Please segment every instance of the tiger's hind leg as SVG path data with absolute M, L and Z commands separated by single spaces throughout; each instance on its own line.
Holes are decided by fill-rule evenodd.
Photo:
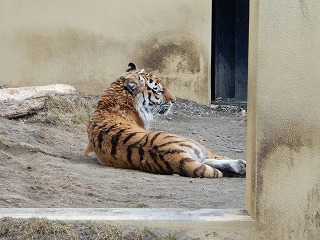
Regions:
M 183 158 L 181 158 L 183 156 L 179 155 L 180 158 L 175 159 L 170 158 L 166 160 L 164 157 L 161 159 L 166 161 L 168 167 L 171 160 L 171 164 L 169 168 L 171 173 L 179 174 L 181 176 L 199 178 L 219 178 L 223 177 L 223 173 L 219 170 L 209 165 L 205 164 L 202 163 L 192 158 L 188 157 L 188 155 L 187 155 Z M 151 172 L 158 173 L 154 171 L 153 171 L 149 171 Z M 169 155 L 164 155 L 167 156 Z
M 183 176 L 199 178 L 219 178 L 223 177 L 223 173 L 217 169 L 209 165 L 204 164 L 190 158 L 186 158 L 182 160 L 181 159 L 179 166 L 179 175 Z
M 221 171 L 224 175 L 225 176 L 241 176 L 245 175 L 246 171 L 246 161 L 242 160 L 222 159 L 223 160 L 210 159 L 206 159 L 202 162 L 205 164 L 212 167 L 217 169 Z

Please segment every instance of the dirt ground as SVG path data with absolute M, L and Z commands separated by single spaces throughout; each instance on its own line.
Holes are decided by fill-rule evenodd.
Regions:
M 69 125 L 30 121 L 25 119 L 11 120 L 0 118 L 0 207 L 50 207 L 85 208 L 89 207 L 110 208 L 220 208 L 244 208 L 245 178 L 200 179 L 181 177 L 177 175 L 156 175 L 133 170 L 117 169 L 100 165 L 97 159 L 93 156 L 86 158 L 82 156 L 82 151 L 87 144 L 86 123 L 81 123 Z M 240 113 L 234 114 L 222 112 L 204 116 L 180 114 L 178 106 L 171 115 L 157 119 L 153 128 L 170 131 L 199 141 L 214 152 L 235 159 L 245 159 L 246 121 L 240 118 Z

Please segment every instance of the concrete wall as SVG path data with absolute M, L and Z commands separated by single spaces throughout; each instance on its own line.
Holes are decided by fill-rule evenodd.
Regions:
M 258 232 L 257 239 L 319 239 L 320 235 L 320 96 L 320 2 L 316 0 L 282 1 L 276 0 L 251 0 L 250 5 L 249 81 L 248 134 L 248 148 L 247 203 L 247 209 L 255 219 Z
M 169 86 L 177 96 L 208 104 L 210 100 L 211 26 L 211 0 L 164 0 L 160 1 L 140 0 L 96 0 L 92 1 L 82 0 L 40 0 L 1 0 L 0 5 L 0 84 L 8 84 L 17 86 L 50 84 L 55 83 L 67 83 L 73 85 L 85 94 L 100 94 L 103 89 L 120 75 L 126 68 L 128 63 L 132 61 L 149 71 L 153 71 L 168 82 Z

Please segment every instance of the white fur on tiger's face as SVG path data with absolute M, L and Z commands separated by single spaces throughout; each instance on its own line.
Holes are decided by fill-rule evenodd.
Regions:
M 161 79 L 151 74 L 145 73 L 144 69 L 137 70 L 135 64 L 131 63 L 128 65 L 127 74 L 137 74 L 140 80 L 140 86 L 136 89 L 140 89 L 135 96 L 135 107 L 144 123 L 145 129 L 149 128 L 154 119 L 154 114 L 165 114 L 169 113 L 172 107 L 174 102 L 176 101 L 176 97 L 167 89 Z M 144 86 L 141 85 L 144 84 Z

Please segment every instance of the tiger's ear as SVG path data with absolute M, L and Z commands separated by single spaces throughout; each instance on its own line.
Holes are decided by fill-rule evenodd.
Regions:
M 124 79 L 124 85 L 127 90 L 135 96 L 135 94 L 136 96 L 139 90 L 136 82 L 129 79 Z
M 127 72 L 131 72 L 129 71 L 136 70 L 137 69 L 135 64 L 131 62 L 128 64 L 128 67 L 126 71 Z

